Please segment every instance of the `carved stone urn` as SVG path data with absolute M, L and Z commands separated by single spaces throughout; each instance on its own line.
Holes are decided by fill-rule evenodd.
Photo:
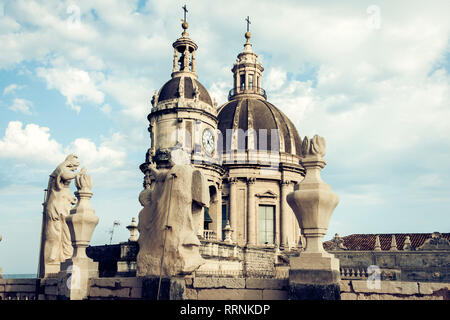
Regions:
M 302 234 L 306 240 L 306 246 L 299 256 L 290 259 L 290 273 L 291 299 L 338 299 L 340 295 L 338 283 L 339 277 L 339 260 L 324 250 L 322 240 L 327 231 L 331 216 L 339 201 L 339 197 L 332 191 L 331 187 L 322 180 L 320 174 L 326 163 L 323 157 L 325 153 L 325 139 L 316 135 L 311 140 L 305 137 L 302 144 L 302 151 L 303 155 L 302 164 L 306 170 L 306 175 L 296 191 L 287 194 L 287 201 L 293 210 L 300 226 Z
M 307 136 L 304 139 L 302 149 L 304 156 L 302 163 L 306 170 L 306 176 L 299 186 L 299 190 L 289 193 L 286 200 L 293 210 L 295 214 L 302 232 L 306 239 L 306 247 L 304 252 L 311 253 L 325 252 L 322 243 L 322 239 L 326 234 L 331 216 L 339 201 L 339 197 L 334 193 L 329 185 L 323 181 L 320 175 L 321 170 L 325 167 L 326 163 L 322 156 L 325 154 L 325 140 L 317 135 L 310 141 Z
M 90 242 L 94 230 L 100 219 L 95 214 L 95 212 L 91 205 L 90 200 L 93 194 L 91 191 L 92 185 L 92 177 L 86 174 L 86 170 L 83 168 L 79 174 L 75 177 L 75 184 L 78 190 L 75 193 L 76 198 L 77 196 L 78 201 L 75 207 L 70 211 L 70 215 L 66 217 L 66 221 L 69 227 L 71 234 L 72 243 L 74 248 L 74 253 L 73 258 L 87 258 L 86 253 L 86 249 Z
M 58 286 L 58 297 L 63 299 L 80 300 L 87 298 L 89 286 L 89 278 L 98 277 L 98 262 L 95 262 L 86 255 L 86 249 L 90 242 L 94 230 L 100 219 L 95 215 L 95 212 L 90 203 L 90 199 L 94 193 L 91 192 L 92 184 L 92 177 L 86 174 L 86 170 L 84 167 L 75 178 L 75 184 L 78 190 L 74 193 L 78 200 L 76 206 L 70 211 L 70 215 L 65 218 L 71 235 L 72 244 L 74 248 L 73 257 L 61 263 Z

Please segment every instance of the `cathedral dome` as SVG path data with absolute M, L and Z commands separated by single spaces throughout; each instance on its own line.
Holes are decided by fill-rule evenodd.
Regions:
M 231 130 L 238 133 L 231 138 L 238 140 L 227 143 L 223 142 L 224 150 L 221 152 L 230 152 L 233 145 L 237 146 L 237 150 L 256 150 L 263 151 L 267 150 L 283 152 L 295 155 L 301 157 L 301 139 L 295 127 L 288 117 L 272 104 L 266 101 L 263 97 L 259 98 L 242 96 L 242 97 L 229 101 L 220 108 L 218 118 L 219 122 L 218 127 L 224 137 L 231 137 L 229 133 L 227 136 L 227 130 Z M 252 128 L 254 131 L 255 139 L 248 139 L 248 133 Z
M 176 99 L 180 97 L 180 92 L 184 92 L 184 99 L 194 99 L 195 95 L 195 88 L 197 87 L 199 91 L 199 95 L 198 99 L 212 106 L 213 105 L 212 100 L 208 92 L 204 86 L 197 80 L 192 77 L 188 76 L 180 77 L 182 76 L 178 76 L 171 79 L 164 84 L 160 90 L 158 94 L 159 98 L 158 101 L 161 102 L 168 100 Z M 180 81 L 183 81 L 183 87 L 180 91 Z

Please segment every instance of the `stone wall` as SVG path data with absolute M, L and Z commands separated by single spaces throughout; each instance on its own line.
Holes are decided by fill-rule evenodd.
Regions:
M 170 298 L 180 299 L 201 300 L 287 300 L 288 279 L 264 279 L 256 278 L 196 277 L 192 278 L 178 279 L 178 286 L 183 288 L 178 290 L 179 296 Z M 94 300 L 119 299 L 123 300 L 136 299 L 141 299 L 151 295 L 152 293 L 145 292 L 146 288 L 145 283 L 146 279 L 140 278 L 99 278 L 90 280 L 89 300 Z
M 35 300 L 36 298 L 39 287 L 39 279 L 0 279 L 0 300 Z
M 249 278 L 235 277 L 191 277 L 171 280 L 170 289 L 170 299 L 207 300 L 286 300 L 288 296 L 288 279 Z M 340 280 L 341 300 L 450 300 L 450 283 L 443 283 L 403 281 L 379 281 L 379 287 L 370 288 L 366 280 Z M 147 299 L 156 293 L 147 291 L 155 289 L 147 284 L 148 279 L 132 277 L 116 277 L 112 278 L 90 278 L 88 300 L 124 300 Z M 0 300 L 33 300 L 37 298 L 41 300 L 53 300 L 58 299 L 58 279 L 0 279 Z M 158 281 L 154 279 L 153 283 Z
M 341 280 L 340 284 L 342 300 L 450 300 L 450 283 L 413 282 L 395 281 L 380 281 L 380 286 L 374 288 L 370 288 L 365 280 Z
M 244 274 L 250 277 L 262 277 L 272 275 L 272 277 L 275 273 L 275 246 L 268 246 L 267 248 L 255 247 L 248 246 L 243 249 L 244 253 Z
M 382 280 L 410 281 L 423 282 L 450 282 L 450 256 L 448 252 L 430 251 L 351 251 L 346 250 L 342 251 L 330 251 L 340 261 L 341 273 L 341 278 L 348 278 L 348 273 L 367 273 L 367 268 L 371 265 L 377 265 L 381 270 Z

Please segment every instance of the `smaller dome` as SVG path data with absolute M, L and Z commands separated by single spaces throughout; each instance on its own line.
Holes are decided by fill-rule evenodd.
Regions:
M 208 92 L 204 86 L 198 81 L 190 77 L 174 77 L 164 84 L 160 90 L 158 96 L 158 102 L 179 98 L 179 90 L 180 80 L 184 78 L 184 99 L 194 99 L 195 92 L 194 87 L 194 82 L 200 92 L 199 96 L 199 100 L 205 102 L 211 106 L 213 105 L 212 100 Z
M 295 127 L 288 117 L 272 104 L 268 102 L 263 98 L 253 98 L 242 97 L 229 101 L 220 108 L 218 118 L 219 122 L 218 127 L 221 132 L 223 137 L 228 137 L 226 132 L 229 128 L 234 131 L 239 130 L 238 135 L 252 129 L 256 131 L 256 138 L 255 145 L 249 147 L 249 140 L 247 136 L 238 138 L 237 150 L 264 150 L 281 151 L 301 157 L 301 145 L 302 141 Z M 221 152 L 230 152 L 230 143 L 224 143 L 224 150 Z M 273 130 L 277 130 L 277 137 L 271 137 Z M 273 141 L 277 141 L 276 145 L 271 145 Z M 266 140 L 263 143 L 262 139 Z

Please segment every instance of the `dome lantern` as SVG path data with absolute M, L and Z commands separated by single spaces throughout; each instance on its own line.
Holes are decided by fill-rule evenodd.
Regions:
M 174 53 L 173 61 L 172 78 L 181 76 L 188 75 L 192 77 L 197 78 L 196 67 L 196 51 L 198 48 L 197 44 L 191 39 L 189 38 L 189 34 L 187 30 L 189 26 L 186 20 L 186 14 L 187 10 L 184 5 L 184 18 L 181 25 L 183 30 L 182 36 L 173 43 Z
M 250 42 L 251 34 L 249 30 L 250 21 L 249 17 L 246 18 L 247 26 L 247 31 L 245 34 L 246 42 L 244 45 L 244 50 L 237 56 L 237 60 L 232 69 L 234 76 L 234 84 L 233 89 L 231 89 L 228 96 L 228 100 L 232 100 L 243 95 L 253 95 L 262 96 L 265 100 L 267 97 L 265 91 L 261 85 L 262 73 L 264 69 L 258 59 L 258 55 L 253 52 L 252 45 Z

